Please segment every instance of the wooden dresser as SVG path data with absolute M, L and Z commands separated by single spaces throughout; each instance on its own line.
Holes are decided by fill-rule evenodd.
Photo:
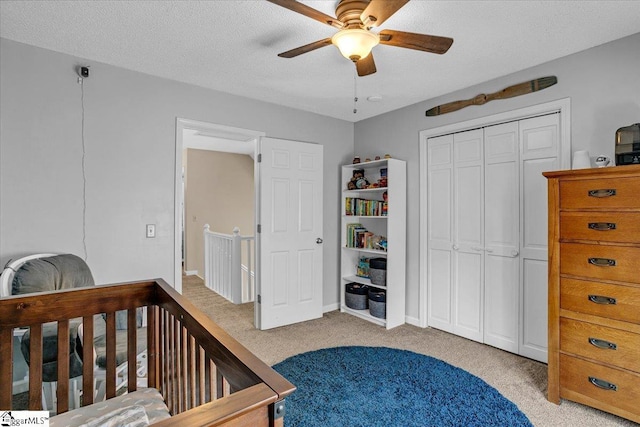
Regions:
M 631 165 L 607 168 L 564 171 L 543 173 L 548 179 L 549 210 L 548 361 L 548 400 L 559 405 L 561 398 L 582 403 L 640 423 L 640 166 Z

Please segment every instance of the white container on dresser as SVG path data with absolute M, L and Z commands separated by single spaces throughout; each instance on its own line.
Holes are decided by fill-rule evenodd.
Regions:
M 341 239 L 341 276 L 340 291 L 341 299 L 340 310 L 383 326 L 389 329 L 405 323 L 406 227 L 406 162 L 398 159 L 384 159 L 375 161 L 346 165 L 342 166 Z M 345 300 L 346 285 L 350 283 L 364 284 L 375 290 L 384 290 L 386 294 L 386 318 L 376 317 L 367 309 L 363 310 L 354 309 L 347 306 Z M 371 283 L 370 279 L 357 275 L 359 262 L 363 258 L 386 258 L 386 282 L 384 286 Z M 347 185 L 354 175 L 354 171 L 363 170 L 368 183 L 378 183 L 385 168 L 387 176 L 387 186 L 378 188 L 348 189 Z M 353 243 L 353 236 L 349 237 L 348 230 L 354 228 L 356 224 L 361 224 L 360 230 L 367 233 L 366 239 L 374 241 L 372 245 L 364 245 L 364 236 L 358 244 Z M 375 236 L 386 236 L 386 251 L 377 245 Z M 385 192 L 388 200 L 384 213 L 380 208 Z M 351 206 L 358 202 L 358 211 Z
M 585 404 L 640 423 L 640 165 L 544 173 L 548 180 L 549 204 L 549 331 L 548 400 L 558 404 L 562 398 Z

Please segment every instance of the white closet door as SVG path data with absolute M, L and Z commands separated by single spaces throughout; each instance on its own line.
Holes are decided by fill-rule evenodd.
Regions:
M 428 232 L 428 291 L 428 325 L 449 332 L 453 332 L 452 295 L 452 285 L 453 261 L 452 257 L 453 237 L 453 134 L 440 137 L 430 138 L 428 142 Z
M 547 343 L 548 271 L 547 262 L 548 258 L 547 211 L 547 183 L 541 172 L 556 170 L 560 169 L 559 124 L 559 113 L 520 120 L 520 146 L 522 175 L 521 182 L 521 222 L 523 226 L 521 232 L 521 266 L 522 276 L 521 309 L 521 328 L 519 354 L 547 363 Z
M 512 122 L 484 128 L 485 207 L 484 240 L 485 256 L 484 301 L 484 343 L 515 353 L 518 353 L 519 313 L 519 223 L 519 205 L 518 122 Z
M 466 338 L 482 342 L 483 338 L 483 319 L 482 310 L 484 298 L 483 286 L 484 270 L 484 214 L 483 207 L 484 203 L 483 184 L 484 179 L 483 148 L 483 129 L 478 129 L 454 134 L 453 152 L 454 158 L 454 216 L 453 269 L 453 312 L 454 319 L 453 332 Z

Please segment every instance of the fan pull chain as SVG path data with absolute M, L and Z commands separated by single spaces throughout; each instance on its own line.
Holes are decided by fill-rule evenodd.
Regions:
M 353 101 L 354 99 L 354 104 L 353 113 L 356 114 L 357 112 L 357 104 L 358 100 L 357 93 L 357 77 L 355 71 L 354 74 L 354 96 Z

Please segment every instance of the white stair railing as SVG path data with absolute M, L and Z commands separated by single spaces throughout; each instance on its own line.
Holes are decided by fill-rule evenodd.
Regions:
M 241 236 L 239 228 L 235 227 L 232 235 L 211 232 L 210 227 L 207 223 L 204 227 L 205 263 L 205 285 L 212 290 L 235 304 L 250 302 L 254 300 L 254 240 L 254 236 Z M 243 264 L 243 253 L 246 264 Z

